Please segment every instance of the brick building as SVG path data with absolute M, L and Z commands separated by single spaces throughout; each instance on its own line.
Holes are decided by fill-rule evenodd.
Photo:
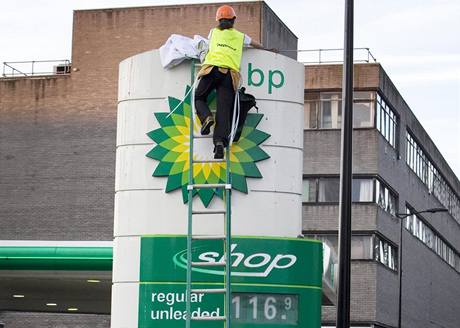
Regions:
M 206 36 L 213 25 L 217 4 L 129 8 L 74 11 L 74 19 L 71 73 L 42 76 L 5 77 L 0 79 L 0 210 L 0 322 L 7 327 L 108 327 L 110 307 L 110 243 L 112 239 L 118 63 L 125 58 L 159 46 L 173 33 L 191 36 L 198 34 Z M 460 183 L 380 65 L 368 63 L 355 66 L 354 193 L 353 217 L 352 322 L 367 327 L 397 327 L 399 308 L 398 296 L 400 267 L 398 260 L 402 249 L 402 291 L 401 314 L 403 327 L 457 327 L 460 323 L 460 308 L 457 300 L 460 295 Z M 304 233 L 336 247 L 340 142 L 340 107 L 341 65 L 310 65 L 305 68 L 304 197 Z M 263 1 L 233 3 L 238 15 L 238 28 L 269 48 L 297 49 L 297 38 Z M 19 260 L 17 250 L 33 253 L 37 246 L 45 246 L 55 255 L 64 247 L 83 252 L 85 260 L 76 266 L 67 266 L 64 255 L 51 264 Z M 434 207 L 446 207 L 449 213 L 412 215 L 405 219 L 401 247 L 399 220 L 395 213 L 415 212 Z M 334 306 L 325 304 L 323 311 L 323 324 L 332 326 L 335 319 Z M 14 260 L 5 265 L 6 254 Z

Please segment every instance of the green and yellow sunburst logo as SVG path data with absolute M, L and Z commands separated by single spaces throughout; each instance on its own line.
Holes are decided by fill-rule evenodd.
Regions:
M 173 97 L 168 97 L 170 112 L 156 112 L 155 116 L 161 127 L 148 133 L 149 137 L 156 143 L 155 147 L 147 153 L 148 157 L 160 161 L 153 173 L 153 177 L 167 177 L 166 193 L 181 189 L 184 203 L 188 202 L 188 193 L 187 189 L 189 172 L 190 128 L 191 97 L 189 92 L 190 86 L 186 86 L 186 96 L 183 102 Z M 230 168 L 232 188 L 244 193 L 248 193 L 246 178 L 263 178 L 255 163 L 270 158 L 268 154 L 261 149 L 259 145 L 271 135 L 256 129 L 264 114 L 249 113 L 239 141 L 230 146 Z M 226 173 L 226 162 L 221 163 L 193 163 L 194 183 L 199 184 L 212 183 L 225 183 Z M 223 189 L 201 189 L 193 191 L 193 196 L 198 195 L 206 208 L 214 196 L 223 197 Z M 209 106 L 213 111 L 216 107 L 215 93 L 210 96 Z M 194 128 L 195 134 L 199 133 L 200 127 L 199 123 L 195 121 Z

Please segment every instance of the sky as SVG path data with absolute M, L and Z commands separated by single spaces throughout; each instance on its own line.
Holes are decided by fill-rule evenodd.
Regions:
M 383 67 L 447 161 L 456 174 L 460 179 L 460 1 L 456 0 L 355 0 L 355 47 L 368 47 Z M 59 59 L 71 59 L 72 10 L 85 9 L 213 2 L 226 2 L 217 0 L 138 1 L 108 0 L 15 0 L 2 2 L 0 14 L 0 62 L 9 61 Z M 274 11 L 299 38 L 299 49 L 343 48 L 344 0 L 265 0 Z

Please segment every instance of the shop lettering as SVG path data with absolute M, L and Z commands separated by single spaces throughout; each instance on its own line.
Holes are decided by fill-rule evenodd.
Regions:
M 231 249 L 232 267 L 236 268 L 242 266 L 248 269 L 254 270 L 256 272 L 251 272 L 246 270 L 243 272 L 237 272 L 233 271 L 232 275 L 239 276 L 268 277 L 273 270 L 283 270 L 291 267 L 297 262 L 297 256 L 290 254 L 277 254 L 272 257 L 270 254 L 264 253 L 257 253 L 246 256 L 245 254 L 238 252 L 234 252 L 238 246 L 238 244 L 232 244 Z M 225 261 L 225 255 L 222 255 L 217 252 L 204 252 L 197 257 L 204 262 L 210 262 L 212 263 Z

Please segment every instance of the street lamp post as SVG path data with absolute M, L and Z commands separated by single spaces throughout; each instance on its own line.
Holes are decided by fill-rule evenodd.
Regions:
M 344 52 L 342 92 L 342 118 L 341 141 L 340 197 L 339 204 L 340 211 L 339 218 L 339 226 L 338 243 L 339 255 L 338 278 L 337 301 L 337 309 L 336 328 L 350 328 L 350 305 L 351 235 L 352 230 L 351 223 L 352 191 L 352 144 L 353 122 L 353 40 L 354 0 L 345 0 Z
M 398 265 L 399 269 L 399 290 L 398 313 L 398 327 L 401 328 L 402 312 L 402 276 L 403 272 L 402 267 L 402 260 L 403 248 L 402 244 L 403 240 L 402 236 L 404 219 L 411 215 L 415 215 L 425 213 L 434 213 L 445 212 L 449 211 L 445 208 L 433 208 L 420 211 L 415 211 L 408 213 L 396 213 L 396 215 L 400 220 L 400 233 L 399 248 L 400 248 Z

